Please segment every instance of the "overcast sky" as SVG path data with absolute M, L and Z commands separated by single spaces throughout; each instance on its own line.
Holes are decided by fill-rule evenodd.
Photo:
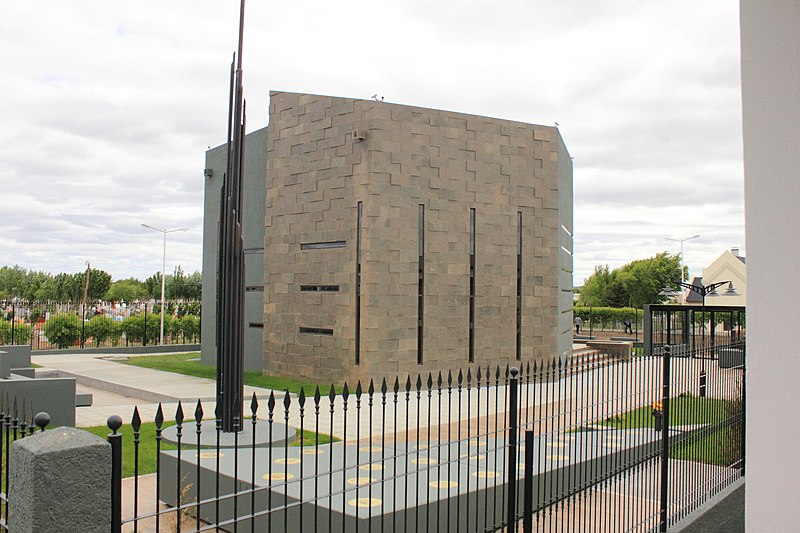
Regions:
M 728 247 L 745 248 L 739 64 L 738 2 L 727 0 L 604 0 L 444 0 L 251 2 L 246 7 L 244 66 L 249 132 L 267 125 L 270 89 L 360 98 L 382 95 L 386 101 L 550 125 L 557 123 L 574 161 L 575 285 L 580 285 L 596 265 L 616 266 L 663 251 L 679 252 L 679 245 L 663 238 L 702 235 L 685 244 L 685 261 L 695 275 Z M 179 263 L 188 272 L 201 269 L 204 151 L 224 142 L 227 119 L 228 70 L 237 35 L 239 1 L 186 0 L 121 2 L 45 1 L 0 3 L 0 191 L 0 264 L 54 272 L 80 272 L 88 261 L 118 278 L 147 276 L 161 269 L 161 235 L 140 225 L 191 229 L 168 237 L 167 272 Z

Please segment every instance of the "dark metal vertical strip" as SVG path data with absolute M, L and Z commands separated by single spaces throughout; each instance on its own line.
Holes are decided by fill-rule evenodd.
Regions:
M 521 337 L 522 325 L 522 249 L 523 245 L 522 224 L 522 211 L 517 211 L 517 261 L 516 284 L 516 360 L 521 360 L 522 336 Z
M 362 264 L 362 233 L 363 211 L 363 202 L 359 201 L 357 204 L 357 227 L 356 250 L 356 272 L 355 305 L 355 364 L 360 366 L 361 358 L 361 286 Z
M 667 532 L 668 518 L 668 483 L 669 467 L 668 463 L 669 449 L 669 409 L 670 387 L 670 370 L 671 346 L 665 346 L 662 360 L 662 402 L 663 418 L 661 440 L 661 452 L 662 450 L 661 462 L 660 510 L 659 531 L 663 533 Z
M 476 231 L 476 213 L 475 208 L 470 208 L 470 213 L 469 258 L 469 322 L 468 359 L 469 363 L 474 363 L 475 327 L 475 315 L 476 279 L 475 265 Z
M 425 245 L 425 208 L 423 204 L 419 204 L 418 223 L 418 305 L 417 328 L 417 364 L 423 364 L 423 357 L 424 349 L 423 345 L 424 337 L 424 255 Z
M 508 440 L 509 444 L 508 451 L 508 491 L 506 524 L 507 530 L 512 533 L 516 530 L 516 487 L 518 474 L 516 460 L 517 460 L 518 418 L 518 378 L 519 370 L 514 367 L 510 369 L 511 377 L 508 390 L 509 394 L 509 433 Z

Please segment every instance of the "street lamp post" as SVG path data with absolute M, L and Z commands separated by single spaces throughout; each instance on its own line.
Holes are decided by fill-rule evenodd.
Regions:
M 684 242 L 697 238 L 701 235 L 697 234 L 689 237 L 674 239 L 676 238 L 665 237 L 665 240 L 667 240 L 680 243 L 681 273 L 681 285 L 683 285 L 686 280 L 684 277 L 684 253 L 683 246 Z M 685 296 L 682 292 L 681 299 L 681 303 L 685 305 Z
M 167 234 L 169 233 L 181 231 L 188 231 L 187 227 L 172 229 L 163 229 L 155 227 L 142 223 L 142 226 L 159 232 L 163 234 L 162 272 L 161 289 L 161 297 L 160 301 L 161 303 L 160 326 L 160 345 L 164 345 L 164 330 L 165 296 L 165 284 L 166 252 Z
M 683 282 L 679 282 L 681 286 L 700 295 L 702 299 L 701 308 L 701 316 L 702 323 L 701 327 L 702 335 L 702 349 L 705 350 L 705 302 L 706 296 L 714 296 L 718 295 L 716 289 L 724 285 L 728 285 L 724 295 L 735 295 L 737 294 L 731 281 L 727 280 L 713 283 L 706 285 L 695 285 Z M 701 365 L 699 391 L 699 397 L 706 397 L 706 387 L 705 354 L 701 358 Z M 711 325 L 712 331 L 712 351 L 713 349 L 713 320 Z

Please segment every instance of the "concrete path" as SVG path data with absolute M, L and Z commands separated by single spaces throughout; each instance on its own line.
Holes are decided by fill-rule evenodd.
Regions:
M 32 362 L 43 367 L 36 372 L 57 371 L 62 377 L 75 377 L 78 391 L 93 393 L 93 406 L 76 408 L 76 426 L 81 427 L 104 425 L 109 417 L 114 414 L 121 415 L 126 423 L 130 419 L 134 406 L 138 406 L 143 421 L 150 421 L 154 419 L 158 404 L 162 403 L 166 420 L 172 420 L 179 401 L 183 402 L 183 407 L 188 417 L 192 417 L 198 399 L 202 400 L 206 417 L 212 417 L 215 404 L 216 385 L 213 380 L 189 376 L 123 364 L 119 362 L 120 354 L 76 354 L 32 355 Z M 248 400 L 255 391 L 260 402 L 263 397 L 265 403 L 271 391 L 267 389 L 245 386 L 245 396 Z

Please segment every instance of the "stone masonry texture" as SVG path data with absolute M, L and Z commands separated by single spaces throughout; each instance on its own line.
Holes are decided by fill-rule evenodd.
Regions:
M 520 364 L 561 354 L 571 346 L 571 295 L 572 164 L 557 128 L 373 101 L 280 92 L 272 92 L 269 109 L 264 282 L 264 372 L 321 382 L 403 378 L 410 374 L 463 369 L 469 366 L 470 209 L 475 209 L 475 365 Z M 418 364 L 419 205 L 424 206 L 424 292 L 422 364 Z M 363 205 L 361 257 L 360 364 L 356 364 L 356 287 L 358 203 Z M 518 212 L 522 212 L 522 282 L 521 361 L 516 360 Z M 344 241 L 342 248 L 302 249 L 302 244 Z M 300 291 L 301 285 L 338 285 L 339 291 Z M 314 333 L 301 332 L 299 328 L 313 328 Z

